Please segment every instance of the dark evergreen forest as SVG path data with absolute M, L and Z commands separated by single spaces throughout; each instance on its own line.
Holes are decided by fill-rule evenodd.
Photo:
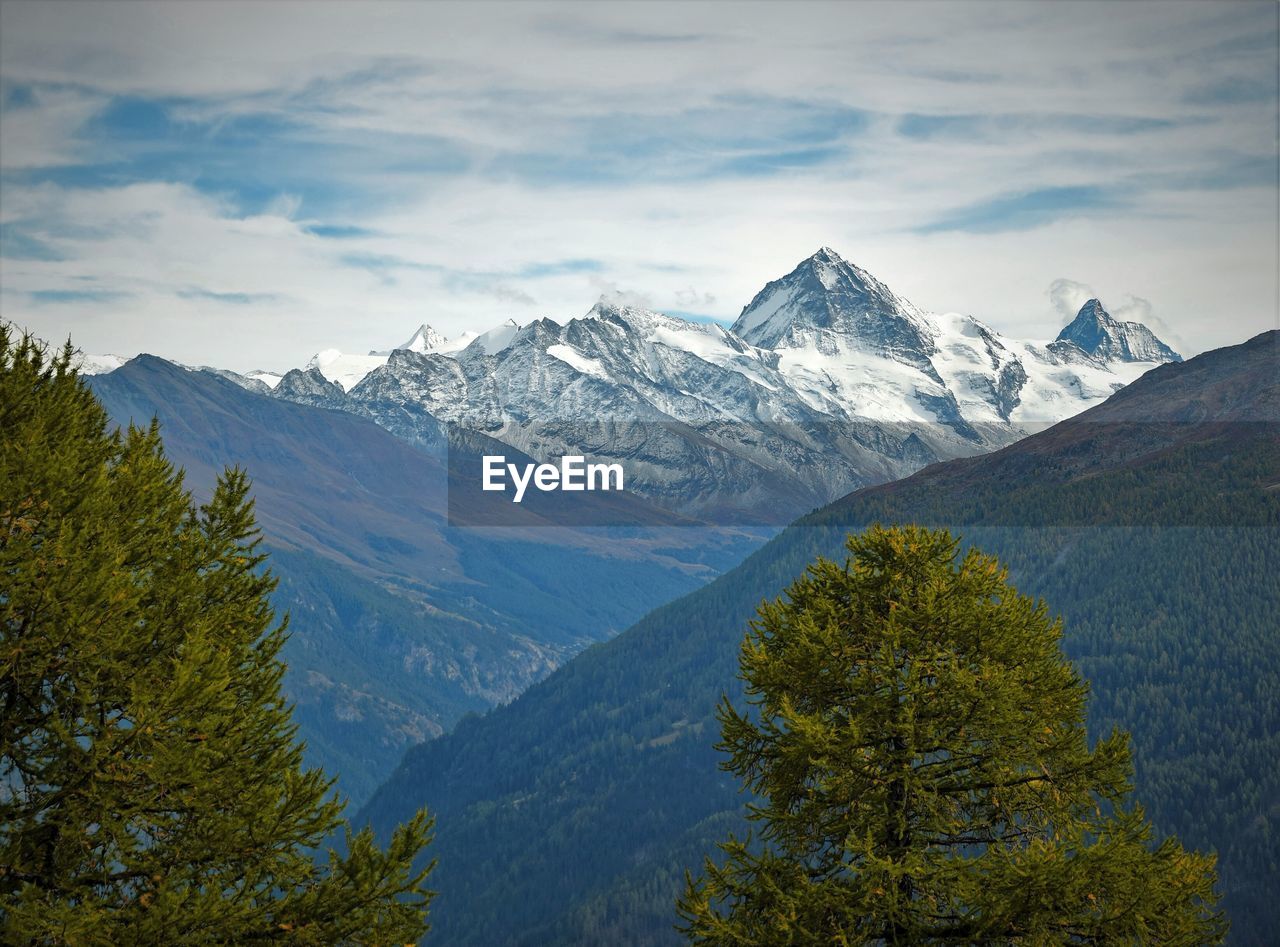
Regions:
M 1160 833 L 1175 834 L 1186 847 L 1218 852 L 1222 903 L 1233 923 L 1232 943 L 1264 944 L 1280 921 L 1273 892 L 1280 888 L 1280 585 L 1280 440 L 1274 423 L 1090 425 L 1054 428 L 998 454 L 931 468 L 905 481 L 853 495 L 799 522 L 720 580 L 652 613 L 615 640 L 590 649 L 507 707 L 464 719 L 452 734 L 413 749 L 361 814 L 382 831 L 424 802 L 439 815 L 436 938 L 450 944 L 671 943 L 677 939 L 673 906 L 687 867 L 695 868 L 729 832 L 746 829 L 737 781 L 720 770 L 714 709 L 722 692 L 738 703 L 737 648 L 759 601 L 778 594 L 819 554 L 838 559 L 845 534 L 876 521 L 946 526 L 1005 562 L 1019 591 L 1042 597 L 1065 619 L 1065 649 L 1091 684 L 1090 729 L 1101 735 L 1116 725 L 1131 732 L 1137 796 Z M 1274 402 L 1274 375 L 1266 381 L 1268 341 L 1248 380 L 1235 376 L 1234 396 L 1253 407 Z M 1150 398 L 1170 400 L 1169 382 L 1146 386 Z M 1191 391 L 1202 406 L 1221 385 Z

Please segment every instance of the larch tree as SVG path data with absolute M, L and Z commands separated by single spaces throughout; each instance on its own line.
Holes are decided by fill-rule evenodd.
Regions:
M 694 943 L 724 945 L 803 944 L 1131 944 L 1198 945 L 1222 942 L 1227 923 L 1215 910 L 1214 857 L 1187 852 L 1171 837 L 1156 843 L 1139 806 L 1128 804 L 1132 774 L 1126 734 L 1115 732 L 1090 747 L 1084 723 L 1088 688 L 1061 651 L 1061 625 L 1042 603 L 1018 594 L 998 561 L 973 549 L 959 558 L 957 540 L 944 530 L 876 527 L 848 539 L 845 564 L 820 559 L 777 600 L 763 603 L 740 652 L 741 677 L 751 706 L 740 711 L 724 699 L 719 712 L 725 764 L 754 796 L 747 817 L 759 826 L 758 838 L 728 840 L 718 861 L 707 860 L 701 879 L 690 876 L 678 906 L 682 930 Z
M 157 427 L 112 431 L 104 411 L 74 371 L 70 347 L 55 356 L 0 323 L 0 940 L 10 943 L 89 944 L 403 943 L 416 940 L 426 929 L 428 867 L 414 867 L 432 828 L 425 811 L 398 830 L 383 850 L 368 831 L 346 834 L 345 850 L 321 857 L 316 849 L 345 827 L 341 803 L 323 772 L 306 768 L 281 686 L 285 621 L 277 621 L 267 598 L 276 584 L 264 567 L 246 474 L 227 470 L 208 504 L 197 509 L 163 450 Z

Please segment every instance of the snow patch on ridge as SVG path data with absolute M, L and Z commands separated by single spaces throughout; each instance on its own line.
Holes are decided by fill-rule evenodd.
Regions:
M 495 355 L 507 348 L 515 338 L 520 328 L 519 324 L 513 319 L 509 319 L 503 324 L 477 336 L 467 346 L 466 351 L 476 350 L 488 355 Z
M 259 381 L 266 385 L 268 388 L 273 389 L 279 384 L 283 376 L 281 374 L 262 370 L 254 370 L 246 373 L 245 377 L 254 380 Z
M 570 346 L 565 344 L 553 344 L 546 349 L 547 354 L 567 364 L 583 374 L 608 381 L 609 375 L 602 363 L 597 360 L 586 357 Z
M 326 380 L 337 383 L 345 391 L 349 391 L 373 370 L 387 364 L 388 355 L 357 355 L 345 354 L 337 349 L 327 349 L 318 353 L 310 359 L 305 367 L 306 370 L 317 369 Z
M 130 361 L 131 357 L 112 354 L 102 354 L 98 355 L 78 353 L 73 357 L 72 362 L 79 374 L 87 376 L 110 373 Z

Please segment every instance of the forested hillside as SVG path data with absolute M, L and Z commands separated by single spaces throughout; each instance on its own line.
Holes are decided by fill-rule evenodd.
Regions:
M 446 465 L 359 416 L 257 395 L 208 372 L 190 371 L 158 358 L 143 355 L 112 373 L 92 377 L 89 384 L 117 425 L 159 419 L 168 454 L 185 472 L 185 484 L 203 501 L 225 464 L 241 464 L 252 478 L 255 507 L 280 585 L 272 599 L 277 609 L 291 614 L 285 690 L 298 707 L 298 719 L 310 762 L 339 777 L 339 788 L 359 803 L 388 775 L 407 747 L 441 732 L 465 713 L 509 700 L 582 648 L 621 630 L 656 605 L 689 591 L 736 563 L 761 540 L 747 531 L 678 528 L 573 530 L 542 527 L 519 530 L 449 529 Z
M 1280 626 L 1280 439 L 1275 332 L 1152 372 L 1098 408 L 992 455 L 938 465 L 898 483 L 857 493 L 793 526 L 727 576 L 652 613 L 615 640 L 591 648 L 509 706 L 462 722 L 450 735 L 413 749 L 361 814 L 382 831 L 424 802 L 439 814 L 436 941 L 449 944 L 666 943 L 675 940 L 673 903 L 686 867 L 696 867 L 730 828 L 741 827 L 743 798 L 717 764 L 714 706 L 722 691 L 738 700 L 737 647 L 758 602 L 781 592 L 817 554 L 838 557 L 845 532 L 879 520 L 951 526 L 971 543 L 1006 560 L 1016 588 L 1045 598 L 1066 619 L 1065 648 L 1092 684 L 1091 728 L 1100 734 L 1116 724 L 1132 731 L 1137 793 L 1160 832 L 1176 833 L 1189 848 L 1215 849 L 1235 944 L 1264 943 L 1280 919 L 1272 894 L 1280 882 Z

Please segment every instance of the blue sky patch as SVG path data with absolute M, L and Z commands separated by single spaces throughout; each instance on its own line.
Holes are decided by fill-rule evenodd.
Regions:
M 599 260 L 583 258 L 530 264 L 522 268 L 513 275 L 528 279 L 536 279 L 566 274 L 585 273 L 598 273 L 604 269 L 604 264 Z
M 46 242 L 27 233 L 15 223 L 2 223 L 0 227 L 0 258 L 15 260 L 29 260 L 51 262 L 61 261 L 67 259 L 65 255 Z
M 1024 193 L 999 197 L 953 211 L 915 229 L 922 234 L 949 231 L 964 231 L 976 233 L 989 233 L 1032 229 L 1065 217 L 1075 216 L 1081 213 L 1114 208 L 1123 203 L 1110 188 L 1091 186 L 1068 186 L 1044 188 Z
M 185 299 L 205 300 L 232 305 L 240 306 L 273 301 L 278 298 L 276 294 L 266 293 L 218 292 L 196 287 L 177 291 L 176 296 Z
M 26 294 L 34 303 L 41 304 L 74 303 L 101 303 L 114 301 L 126 298 L 132 294 L 120 291 L 106 290 L 38 290 Z
M 377 235 L 377 231 L 356 225 L 344 224 L 313 224 L 306 227 L 307 232 L 317 236 L 329 239 L 348 239 L 368 237 Z

